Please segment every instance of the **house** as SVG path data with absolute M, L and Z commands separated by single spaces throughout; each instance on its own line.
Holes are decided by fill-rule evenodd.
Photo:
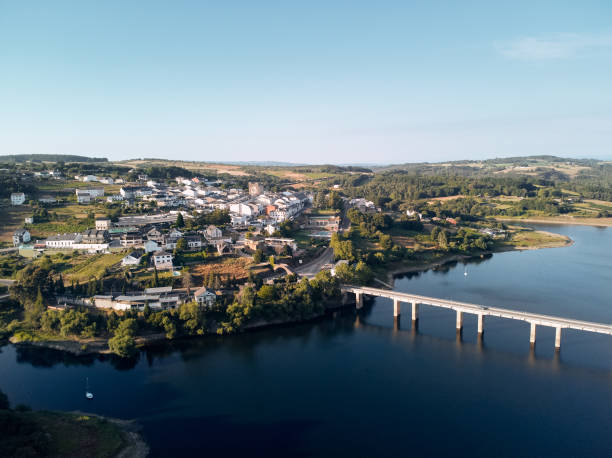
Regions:
M 120 240 L 121 245 L 125 247 L 130 246 L 142 246 L 143 242 L 143 237 L 139 231 L 132 231 L 130 232 L 126 232 L 121 235 Z
M 82 181 L 85 182 L 95 182 L 99 181 L 99 178 L 97 176 L 93 175 L 87 175 L 82 177 Z
M 123 266 L 127 266 L 138 265 L 140 262 L 144 254 L 141 250 L 137 250 L 130 253 L 123 258 L 122 257 L 121 265 Z
M 158 270 L 173 270 L 173 258 L 171 254 L 165 251 L 161 250 L 153 253 L 153 262 L 155 266 Z
M 24 220 L 25 224 L 32 224 L 34 223 L 34 219 L 31 215 L 30 217 L 26 217 Z
M 111 177 L 103 177 L 105 178 L 101 178 L 99 181 L 102 183 L 111 185 L 114 184 L 114 179 Z
M 54 197 L 47 195 L 45 195 L 38 198 L 38 201 L 43 204 L 53 204 L 57 202 L 57 198 L 56 200 Z
M 14 205 L 20 205 L 24 203 L 25 201 L 25 194 L 22 192 L 11 193 L 11 204 Z
M 149 253 L 157 251 L 160 249 L 160 246 L 156 241 L 152 240 L 147 240 L 144 244 L 144 248 L 145 252 Z
M 95 226 L 96 230 L 109 230 L 111 227 L 111 220 L 109 219 L 96 219 L 95 222 Z
M 13 235 L 13 246 L 17 247 L 25 243 L 27 243 L 32 239 L 28 230 L 23 228 L 15 231 Z
M 56 234 L 58 235 L 48 237 L 45 242 L 45 247 L 55 249 L 73 249 L 73 246 L 81 242 L 82 238 L 81 234 L 77 233 L 65 233 L 63 234 Z
M 120 188 L 120 192 L 121 196 L 126 199 L 148 196 L 152 195 L 153 191 L 151 188 L 144 186 L 125 186 Z
M 278 254 L 282 251 L 284 247 L 288 247 L 293 254 L 297 249 L 297 245 L 294 239 L 290 238 L 279 238 L 269 237 L 264 239 L 266 245 L 272 247 Z
M 105 191 L 103 187 L 99 187 L 101 188 L 90 188 L 85 190 L 89 193 L 92 198 L 100 197 L 102 197 L 105 195 Z
M 108 231 L 104 230 L 90 229 L 82 233 L 81 243 L 86 244 L 103 244 L 108 242 L 110 237 Z
M 216 301 L 216 294 L 203 286 L 194 292 L 194 299 L 200 306 L 209 307 L 213 306 Z
M 202 240 L 200 236 L 198 235 L 187 235 L 183 237 L 185 240 L 189 249 L 194 250 L 200 249 L 202 246 Z
M 220 229 L 213 225 L 209 225 L 206 229 L 205 231 L 205 235 L 207 239 L 211 240 L 212 239 L 218 239 L 222 238 L 222 232 Z
M 84 190 L 77 189 L 76 192 L 77 203 L 90 203 L 91 201 L 91 196 L 89 192 Z
M 183 236 L 183 232 L 177 229 L 173 229 L 169 232 L 168 236 L 172 238 L 179 238 Z
M 154 241 L 159 243 L 163 242 L 164 237 L 161 231 L 154 227 L 147 231 L 146 233 L 147 239 L 150 241 Z

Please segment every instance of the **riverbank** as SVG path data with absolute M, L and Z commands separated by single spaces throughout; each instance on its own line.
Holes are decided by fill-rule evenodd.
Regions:
M 390 267 L 386 273 L 386 282 L 394 286 L 394 279 L 398 275 L 421 272 L 442 267 L 445 265 L 457 262 L 461 262 L 510 251 L 515 251 L 534 250 L 548 248 L 557 248 L 571 246 L 574 242 L 572 239 L 566 236 L 545 231 L 531 230 L 522 230 L 512 234 L 512 239 L 505 241 L 498 241 L 493 249 L 472 254 L 450 254 L 439 257 L 433 260 L 422 262 L 408 267 L 404 262 Z
M 531 217 L 525 218 L 499 217 L 495 217 L 495 220 L 504 222 L 525 223 L 551 224 L 568 225 L 580 225 L 589 226 L 612 227 L 612 218 L 608 217 L 602 218 L 590 218 L 558 216 L 556 217 Z
M 92 457 L 101 458 L 145 458 L 148 454 L 149 448 L 139 433 L 139 426 L 132 421 L 104 417 L 92 414 L 79 412 L 0 410 L 0 456 L 36 456 L 86 458 Z

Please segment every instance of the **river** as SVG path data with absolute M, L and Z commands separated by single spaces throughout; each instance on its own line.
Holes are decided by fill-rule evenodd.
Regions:
M 553 351 L 554 330 L 539 327 L 535 351 L 529 350 L 529 324 L 488 317 L 482 342 L 476 338 L 476 318 L 465 315 L 463 336 L 456 337 L 454 312 L 421 306 L 418 329 L 411 328 L 409 304 L 402 304 L 403 319 L 394 323 L 391 300 L 377 299 L 367 303 L 358 316 L 352 309 L 316 322 L 222 338 L 214 337 L 169 345 L 142 353 L 136 363 L 123 363 L 110 358 L 75 358 L 57 352 L 4 346 L 0 354 L 0 387 L 14 404 L 24 403 L 36 408 L 79 410 L 139 420 L 154 456 L 264 456 L 268 457 L 345 456 L 359 457 L 434 456 L 610 456 L 612 449 L 612 337 L 564 330 L 560 354 Z M 612 323 L 612 228 L 569 226 L 539 226 L 543 229 L 568 235 L 576 244 L 561 248 L 495 254 L 490 258 L 396 279 L 396 290 L 608 323 Z M 96 398 L 91 402 L 84 398 L 84 381 L 87 376 Z

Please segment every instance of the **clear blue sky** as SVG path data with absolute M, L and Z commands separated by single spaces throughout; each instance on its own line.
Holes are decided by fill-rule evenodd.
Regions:
M 231 1 L 0 1 L 0 153 L 62 153 L 100 155 L 111 158 L 158 157 L 214 161 L 268 160 L 322 163 L 391 163 L 536 154 L 612 158 L 612 1 L 524 1 L 501 2 L 481 1 Z

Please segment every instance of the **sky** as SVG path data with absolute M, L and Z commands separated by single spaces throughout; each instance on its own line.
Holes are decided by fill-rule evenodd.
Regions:
M 206 161 L 280 161 L 300 163 L 394 163 L 474 159 L 541 154 L 612 159 L 612 1 L 600 1 L 373 1 L 267 1 L 263 0 L 187 1 L 15 1 L 0 0 L 0 154 L 58 153 L 100 156 L 115 160 L 144 157 Z

